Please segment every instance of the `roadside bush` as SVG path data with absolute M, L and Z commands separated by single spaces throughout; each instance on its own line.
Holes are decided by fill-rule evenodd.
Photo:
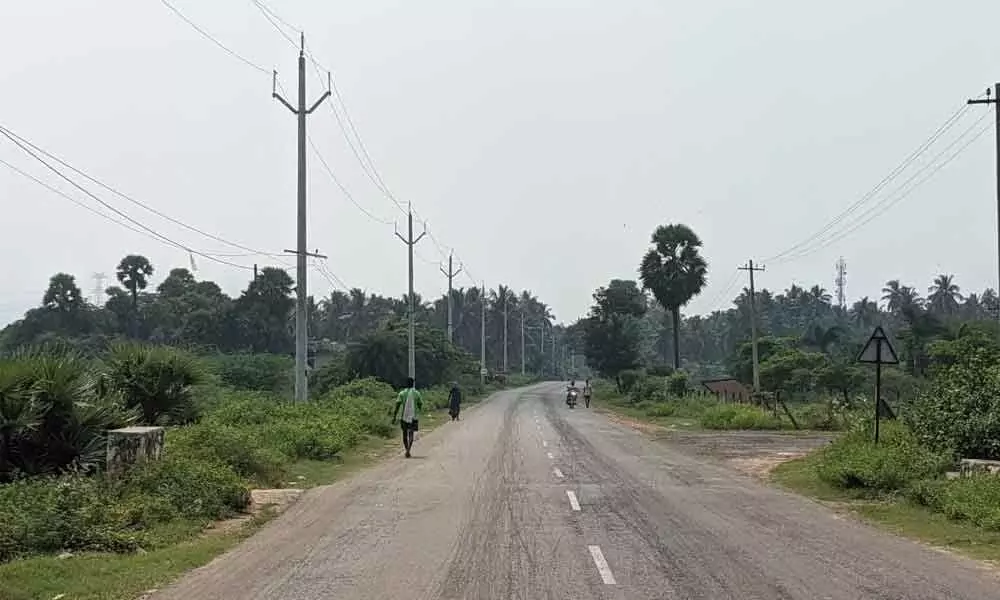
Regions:
M 636 369 L 627 369 L 619 372 L 617 379 L 621 393 L 628 394 L 632 391 L 636 384 L 642 380 L 645 376 L 644 370 Z
M 736 404 L 716 404 L 706 408 L 702 413 L 700 419 L 703 428 L 717 430 L 774 430 L 782 428 L 782 422 L 771 413 L 755 406 Z
M 948 456 L 936 453 L 921 446 L 917 438 L 907 427 L 895 422 L 884 422 L 881 429 L 879 445 L 873 443 L 868 422 L 856 427 L 821 451 L 817 465 L 817 475 L 824 481 L 839 488 L 880 492 L 893 492 L 905 489 L 913 483 L 940 475 L 947 467 L 950 461 Z
M 637 403 L 646 401 L 653 402 L 664 402 L 668 400 L 668 378 L 662 377 L 644 377 L 635 382 L 630 389 L 629 395 L 632 402 Z
M 663 418 L 673 416 L 677 411 L 677 406 L 673 403 L 664 402 L 662 403 L 653 403 L 643 410 L 648 417 Z
M 672 375 L 675 371 L 673 367 L 669 365 L 663 364 L 658 364 L 648 368 L 647 373 L 649 376 L 660 377 L 668 377 Z
M 294 366 L 293 358 L 281 355 L 265 353 L 254 354 L 243 353 L 239 354 L 224 354 L 213 357 L 209 360 L 211 368 L 223 384 L 239 390 L 255 390 L 273 392 L 284 392 L 290 387 Z
M 315 396 L 320 397 L 324 395 L 334 388 L 348 384 L 352 381 L 353 375 L 348 366 L 346 352 L 340 351 L 331 356 L 328 361 L 311 373 L 309 386 L 310 390 Z
M 235 473 L 262 485 L 275 485 L 284 482 L 288 458 L 281 453 L 266 445 L 260 438 L 260 432 L 212 420 L 168 432 L 165 451 L 168 455 L 183 458 L 221 463 L 231 467 Z
M 361 425 L 357 420 L 349 416 L 343 416 L 328 414 L 317 414 L 319 411 L 303 411 L 302 417 L 276 422 L 268 427 L 265 435 L 278 451 L 293 459 L 327 460 L 335 457 L 345 450 L 354 446 L 360 441 Z
M 968 521 L 982 528 L 994 531 L 1000 531 L 1000 478 L 994 475 L 977 474 L 972 476 L 948 480 L 926 480 L 915 483 L 909 491 L 909 497 L 917 503 L 928 507 L 937 512 L 941 512 L 950 519 Z
M 124 527 L 125 523 L 117 519 L 113 509 L 116 499 L 102 484 L 101 479 L 81 476 L 68 476 L 59 478 L 46 477 L 22 480 L 0 486 L 0 563 L 31 554 L 89 550 L 120 552 L 134 551 L 140 544 L 140 536 Z
M 127 407 L 139 410 L 143 422 L 147 424 L 177 424 L 191 422 L 198 417 L 192 388 L 205 380 L 205 374 L 200 363 L 193 355 L 171 347 L 134 344 L 121 344 L 114 347 L 106 361 L 104 376 L 102 382 L 104 387 L 121 395 Z
M 994 361 L 994 355 L 990 350 L 972 347 L 961 361 L 937 368 L 932 382 L 928 388 L 919 392 L 914 401 L 903 413 L 903 417 L 921 442 L 938 451 L 953 451 L 964 457 L 975 458 L 1000 459 L 1000 367 Z
M 666 387 L 669 394 L 676 396 L 685 396 L 688 392 L 688 377 L 686 373 L 678 371 L 669 375 L 666 380 Z
M 166 455 L 161 460 L 144 464 L 128 472 L 124 479 L 119 483 L 121 498 L 153 503 L 172 508 L 177 516 L 188 519 L 208 521 L 223 518 L 243 510 L 250 504 L 249 490 L 234 471 L 222 463 Z

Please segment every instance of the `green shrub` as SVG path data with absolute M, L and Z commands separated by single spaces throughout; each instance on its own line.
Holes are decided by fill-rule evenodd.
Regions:
M 910 498 L 916 502 L 944 514 L 950 519 L 968 521 L 982 528 L 1000 532 L 1000 478 L 994 475 L 984 474 L 976 474 L 971 476 L 948 480 L 926 480 L 915 483 L 909 491 Z
M 154 498 L 153 502 L 162 503 L 160 508 L 172 507 L 180 517 L 207 521 L 226 517 L 243 510 L 250 504 L 249 489 L 232 469 L 221 463 L 196 460 L 188 457 L 166 455 L 160 460 L 146 463 L 128 472 L 120 483 L 123 498 L 136 502 L 143 501 L 145 496 Z
M 631 392 L 635 385 L 645 377 L 645 372 L 639 369 L 627 369 L 620 372 L 617 379 L 619 383 L 621 393 L 627 394 Z
M 269 427 L 266 434 L 277 450 L 294 459 L 327 460 L 356 445 L 360 438 L 362 427 L 357 420 L 349 416 L 339 416 L 328 414 L 316 414 L 311 417 L 276 422 Z
M 350 383 L 353 378 L 353 374 L 348 367 L 346 353 L 338 352 L 331 357 L 317 369 L 311 373 L 309 387 L 311 392 L 318 397 L 324 395 L 334 388 Z
M 629 396 L 632 402 L 640 402 L 644 401 L 659 402 L 665 402 L 668 398 L 668 382 L 667 378 L 661 377 L 643 377 L 634 383 L 630 389 Z
M 666 387 L 669 394 L 676 396 L 685 396 L 688 392 L 688 377 L 686 373 L 682 372 L 674 372 L 666 379 Z
M 262 485 L 276 485 L 285 480 L 286 466 L 290 459 L 267 445 L 262 440 L 261 430 L 257 428 L 240 427 L 213 420 L 206 420 L 205 422 L 170 431 L 167 436 L 165 452 L 174 456 L 225 464 L 231 468 L 239 475 L 250 479 Z
M 931 451 L 921 446 L 912 432 L 902 424 L 886 421 L 881 428 L 879 445 L 874 443 L 867 423 L 852 430 L 821 451 L 817 465 L 817 475 L 824 481 L 839 488 L 881 492 L 892 492 L 904 489 L 914 482 L 936 476 L 943 472 L 949 464 L 949 457 Z
M 953 451 L 964 457 L 995 459 L 1000 458 L 1000 367 L 994 361 L 994 354 L 986 348 L 969 348 L 961 361 L 936 367 L 933 380 L 928 388 L 920 391 L 902 416 L 922 443 L 939 451 Z
M 213 357 L 210 361 L 213 370 L 224 384 L 239 390 L 253 390 L 273 392 L 285 392 L 290 386 L 294 368 L 293 358 L 282 355 L 263 353 L 256 354 L 243 353 L 239 354 L 226 354 Z
M 144 424 L 173 424 L 191 422 L 197 418 L 197 408 L 194 401 L 193 387 L 205 381 L 205 375 L 199 362 L 193 355 L 171 347 L 134 344 L 122 344 L 114 347 L 107 361 L 103 382 L 105 387 L 120 394 L 128 408 L 139 409 Z
M 140 536 L 125 527 L 126 523 L 118 518 L 114 509 L 116 500 L 99 478 L 76 476 L 57 478 L 43 477 L 17 481 L 0 486 L 0 562 L 27 555 L 41 553 L 53 553 L 65 550 L 87 550 L 121 552 L 133 551 L 140 546 Z
M 736 404 L 715 404 L 704 409 L 700 418 L 702 428 L 718 430 L 774 430 L 782 428 L 782 422 L 771 413 L 755 406 Z

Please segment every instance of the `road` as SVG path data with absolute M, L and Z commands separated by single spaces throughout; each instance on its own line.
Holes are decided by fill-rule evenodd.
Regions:
M 559 384 L 546 384 L 500 393 L 459 422 L 446 424 L 416 442 L 414 459 L 394 458 L 340 484 L 310 491 L 297 504 L 241 546 L 154 596 L 156 600 L 266 599 L 270 600 L 485 599 L 710 599 L 715 600 L 928 599 L 981 600 L 1000 596 L 997 576 L 975 563 L 927 548 L 837 516 L 817 504 L 767 486 L 703 458 L 677 451 L 587 409 L 568 410 L 562 403 Z

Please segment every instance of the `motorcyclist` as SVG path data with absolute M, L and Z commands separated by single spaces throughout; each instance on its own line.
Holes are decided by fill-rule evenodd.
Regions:
M 567 388 L 567 395 L 566 399 L 568 404 L 570 403 L 570 399 L 574 392 L 579 396 L 579 390 L 575 384 L 575 380 L 572 380 Z

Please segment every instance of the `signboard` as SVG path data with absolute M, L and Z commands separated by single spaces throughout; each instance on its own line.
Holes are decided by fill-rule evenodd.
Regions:
M 859 355 L 857 360 L 862 363 L 877 364 L 899 364 L 898 356 L 890 341 L 881 326 L 877 326 L 869 338 Z
M 856 361 L 876 365 L 875 392 L 875 415 L 874 440 L 877 445 L 879 438 L 879 425 L 880 409 L 882 404 L 881 395 L 881 369 L 883 364 L 899 364 L 898 356 L 889 339 L 880 325 L 876 327 L 859 354 Z
M 481 367 L 480 371 L 480 375 L 483 376 L 484 376 L 488 375 L 488 371 L 487 368 L 483 367 Z

